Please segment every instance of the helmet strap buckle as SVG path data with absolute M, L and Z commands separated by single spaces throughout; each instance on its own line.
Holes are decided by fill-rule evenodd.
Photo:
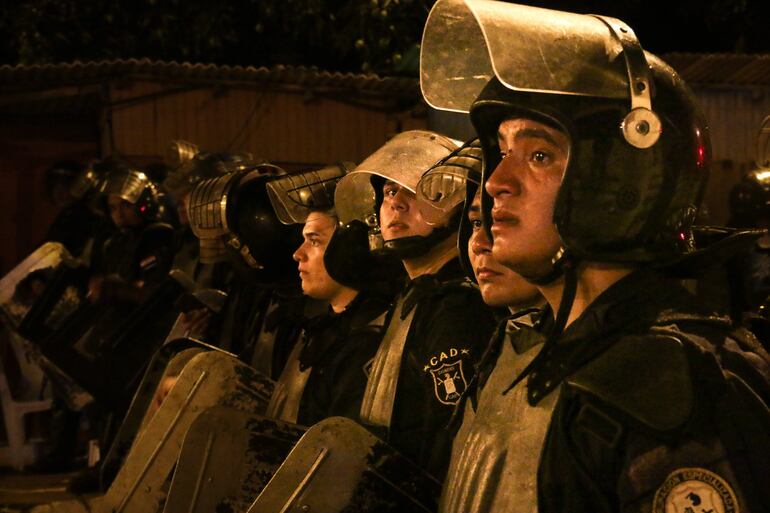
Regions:
M 662 125 L 658 116 L 652 109 L 651 102 L 649 67 L 642 48 L 632 29 L 620 20 L 609 17 L 594 15 L 606 25 L 621 45 L 628 75 L 631 110 L 621 122 L 620 128 L 625 140 L 634 147 L 641 149 L 652 147 L 660 137 Z

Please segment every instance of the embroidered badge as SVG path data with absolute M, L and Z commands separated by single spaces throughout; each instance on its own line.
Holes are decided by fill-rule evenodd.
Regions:
M 700 468 L 682 468 L 671 473 L 656 492 L 653 504 L 653 513 L 741 513 L 735 492 L 723 478 L 713 472 Z
M 434 383 L 434 390 L 437 398 L 441 403 L 449 405 L 456 405 L 467 386 L 467 382 L 463 370 L 463 360 L 458 360 L 450 364 L 443 364 L 438 368 L 430 370 Z

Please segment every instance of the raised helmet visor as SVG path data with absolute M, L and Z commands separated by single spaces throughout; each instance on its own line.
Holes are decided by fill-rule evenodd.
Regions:
M 490 0 L 439 0 L 430 12 L 423 34 L 420 63 L 420 82 L 424 97 L 431 106 L 440 110 L 467 112 L 485 85 L 495 76 L 507 88 L 521 91 L 627 99 L 636 93 L 629 88 L 629 76 L 635 77 L 634 84 L 638 86 L 637 76 L 646 79 L 646 69 L 637 62 L 619 56 L 635 44 L 641 54 L 632 29 L 619 20 L 557 11 Z M 649 96 L 649 86 L 645 83 L 646 92 Z
M 426 170 L 448 155 L 459 146 L 458 142 L 433 132 L 414 130 L 398 134 L 371 155 L 338 183 L 335 193 L 335 206 L 340 222 L 347 224 L 357 219 L 369 225 L 373 223 L 372 217 L 378 213 L 377 193 L 370 180 L 374 175 L 396 183 L 414 193 L 421 177 Z
M 280 222 L 286 224 L 304 223 L 311 212 L 315 210 L 329 210 L 334 208 L 334 193 L 337 182 L 350 170 L 356 166 L 352 163 L 346 162 L 329 166 L 318 170 L 289 174 L 266 183 L 267 192 L 271 203 Z

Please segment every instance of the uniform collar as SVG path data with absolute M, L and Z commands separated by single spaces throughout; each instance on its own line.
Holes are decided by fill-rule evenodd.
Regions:
M 534 404 L 557 387 L 561 381 L 606 350 L 623 334 L 642 332 L 655 323 L 667 311 L 674 310 L 692 315 L 698 315 L 697 309 L 693 305 L 693 297 L 675 280 L 667 278 L 653 270 L 643 268 L 635 271 L 618 281 L 598 296 L 578 318 L 568 326 L 537 368 L 532 371 L 528 378 L 528 391 L 530 402 Z M 553 320 L 552 311 L 547 308 L 537 329 L 545 333 Z

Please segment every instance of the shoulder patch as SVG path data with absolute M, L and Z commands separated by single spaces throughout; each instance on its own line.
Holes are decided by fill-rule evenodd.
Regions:
M 649 334 L 641 336 L 626 336 L 565 380 L 568 385 L 590 395 L 630 416 L 645 425 L 659 431 L 669 431 L 682 425 L 690 416 L 694 402 L 691 376 L 687 357 L 681 341 L 671 335 Z
M 708 470 L 701 468 L 681 468 L 671 473 L 657 490 L 653 502 L 653 513 L 669 513 L 673 512 L 692 513 L 710 512 L 715 513 L 739 513 L 740 510 L 736 494 L 727 481 L 720 476 Z
M 433 380 L 435 396 L 440 403 L 448 405 L 457 405 L 463 393 L 467 387 L 467 381 L 463 371 L 463 359 L 458 359 L 451 363 L 444 363 L 437 367 L 429 370 Z

